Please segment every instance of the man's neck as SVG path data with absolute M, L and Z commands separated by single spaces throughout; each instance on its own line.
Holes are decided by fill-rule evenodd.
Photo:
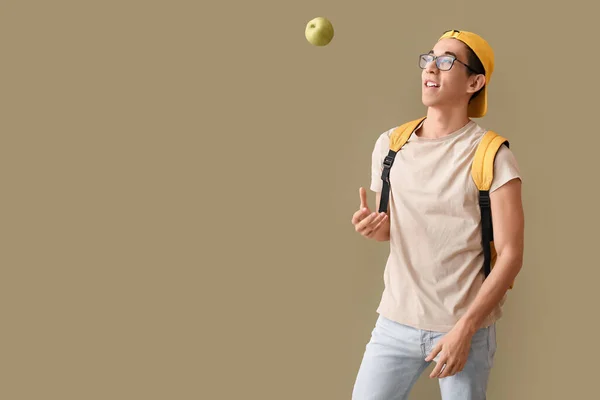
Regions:
M 443 110 L 432 108 L 428 108 L 427 117 L 419 130 L 418 130 L 417 135 L 424 138 L 440 138 L 448 135 L 458 130 L 466 125 L 470 120 L 467 115 L 466 110 Z

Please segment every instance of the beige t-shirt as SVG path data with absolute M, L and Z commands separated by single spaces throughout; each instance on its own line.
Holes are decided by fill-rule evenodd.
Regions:
M 471 120 L 464 127 L 442 138 L 421 138 L 413 134 L 396 156 L 390 175 L 390 252 L 384 272 L 384 290 L 377 312 L 389 319 L 420 329 L 445 332 L 450 330 L 472 303 L 484 279 L 482 268 L 484 259 L 481 243 L 481 221 L 477 189 L 471 177 L 471 165 L 478 144 L 486 130 Z M 496 156 L 491 193 L 515 177 L 521 179 L 517 161 L 508 147 L 502 146 Z M 390 129 L 379 136 L 372 154 L 371 191 L 380 192 L 382 188 L 381 174 L 383 161 L 389 150 Z M 487 327 L 501 317 L 506 295 L 482 325 Z

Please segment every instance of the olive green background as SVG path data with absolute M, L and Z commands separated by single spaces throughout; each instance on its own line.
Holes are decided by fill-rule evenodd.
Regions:
M 496 51 L 496 70 L 490 84 L 490 113 L 478 122 L 509 138 L 523 172 L 526 219 L 526 261 L 498 327 L 498 352 L 489 387 L 489 399 L 536 400 L 595 397 L 597 392 L 598 326 L 597 192 L 598 172 L 596 14 L 584 0 L 557 3 L 516 1 L 349 2 L 345 1 L 118 1 L 3 1 L 0 8 L 1 74 L 1 216 L 0 303 L 1 307 L 0 398 L 8 400 L 178 399 L 349 400 L 354 378 L 376 317 L 387 245 L 367 241 L 354 232 L 349 220 L 359 204 L 358 187 L 369 185 L 371 150 L 379 133 L 426 112 L 420 101 L 419 53 L 430 49 L 443 30 L 470 29 L 486 37 Z M 327 48 L 312 47 L 303 37 L 307 21 L 321 15 L 333 21 L 336 36 Z M 416 386 L 411 399 L 439 399 L 438 385 L 424 374 Z

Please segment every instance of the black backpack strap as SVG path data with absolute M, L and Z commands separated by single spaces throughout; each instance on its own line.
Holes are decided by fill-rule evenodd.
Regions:
M 487 277 L 491 271 L 491 244 L 493 241 L 493 231 L 491 211 L 491 204 L 488 190 L 479 190 L 479 201 L 481 216 L 482 238 L 482 242 L 484 257 L 484 263 L 483 268 L 485 277 Z
M 390 136 L 390 148 L 388 153 L 383 162 L 383 167 L 381 177 L 383 184 L 379 208 L 378 212 L 387 212 L 389 203 L 390 193 L 390 173 L 396 156 L 398 152 L 405 144 L 414 131 L 421 123 L 426 118 L 424 117 L 408 122 L 396 128 Z
M 383 186 L 382 190 L 380 203 L 378 212 L 387 212 L 388 208 L 390 193 L 390 183 L 389 179 L 391 168 L 394 162 L 397 151 L 392 150 L 390 149 L 388 153 L 383 162 L 383 168 L 381 178 L 383 182 Z
M 490 189 L 493 181 L 494 165 L 495 156 L 502 145 L 510 146 L 508 140 L 492 131 L 487 131 L 482 138 L 477 148 L 472 166 L 472 178 L 479 191 L 479 202 L 481 217 L 481 234 L 484 259 L 483 269 L 485 278 L 489 275 L 493 267 L 493 263 L 495 255 L 493 228 L 490 195 Z

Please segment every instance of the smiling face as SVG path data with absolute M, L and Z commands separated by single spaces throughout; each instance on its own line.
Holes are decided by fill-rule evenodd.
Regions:
M 441 64 L 442 69 L 438 68 L 435 61 L 429 62 L 422 71 L 422 100 L 424 105 L 429 107 L 453 109 L 462 107 L 466 110 L 470 97 L 485 85 L 485 76 L 474 72 L 467 65 L 469 64 L 468 49 L 464 43 L 457 39 L 447 38 L 437 42 L 430 54 L 438 57 L 446 55 L 456 58 L 450 70 L 441 70 L 450 66 L 451 58 Z

